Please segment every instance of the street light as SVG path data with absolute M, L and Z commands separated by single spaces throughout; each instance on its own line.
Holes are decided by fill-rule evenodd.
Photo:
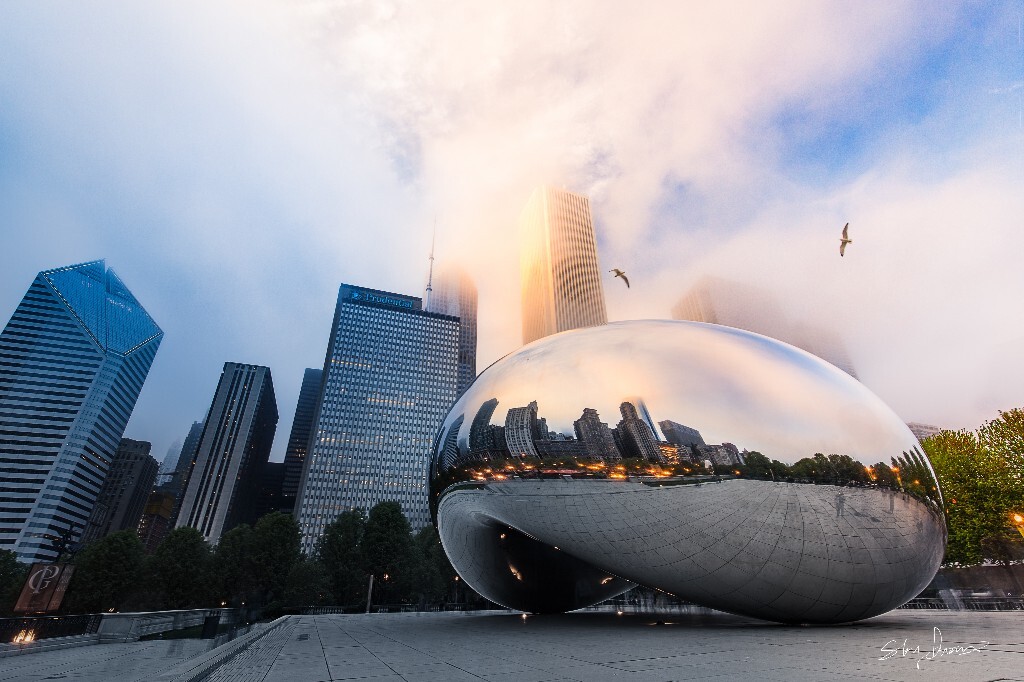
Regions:
M 1016 528 L 1020 534 L 1024 537 L 1024 515 L 1018 512 L 1011 513 L 1011 519 Z

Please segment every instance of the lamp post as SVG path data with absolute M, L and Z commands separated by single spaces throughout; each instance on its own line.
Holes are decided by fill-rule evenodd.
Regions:
M 1024 537 L 1024 515 L 1018 512 L 1011 513 L 1011 520 L 1014 525 L 1020 534 Z

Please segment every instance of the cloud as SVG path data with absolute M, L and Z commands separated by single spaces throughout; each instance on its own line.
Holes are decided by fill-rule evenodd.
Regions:
M 105 255 L 168 333 L 129 432 L 169 443 L 205 410 L 224 360 L 266 363 L 273 368 L 282 416 L 275 452 L 282 450 L 303 367 L 321 363 L 338 282 L 344 281 L 414 294 L 424 285 L 431 226 L 436 216 L 438 261 L 459 260 L 479 283 L 481 368 L 520 345 L 516 219 L 533 186 L 545 182 L 587 193 L 592 199 L 603 266 L 629 271 L 633 289 L 606 286 L 611 318 L 663 317 L 688 284 L 707 273 L 749 281 L 780 297 L 797 314 L 841 331 L 864 380 L 906 418 L 964 427 L 1024 400 L 1017 381 L 992 381 L 994 365 L 1017 367 L 1004 351 L 1024 334 L 1011 310 L 1023 286 L 1018 278 L 1021 134 L 1016 103 L 975 97 L 994 83 L 1015 83 L 1017 20 L 1012 8 L 898 3 L 849 6 L 794 2 L 703 7 L 646 1 L 630 7 L 590 2 L 261 2 L 233 5 L 100 3 L 87 8 L 5 4 L 0 10 L 0 145 L 0 222 L 15 227 L 2 274 L 2 310 L 10 311 L 37 270 Z M 849 219 L 854 238 L 849 257 L 836 264 L 837 229 Z

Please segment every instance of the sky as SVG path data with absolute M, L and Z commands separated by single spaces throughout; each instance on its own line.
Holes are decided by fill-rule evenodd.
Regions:
M 435 223 L 437 263 L 458 263 L 475 278 L 480 296 L 478 369 L 520 346 L 517 218 L 533 187 L 548 183 L 590 196 L 602 268 L 627 271 L 632 288 L 609 276 L 604 283 L 610 320 L 667 318 L 672 304 L 704 274 L 755 285 L 778 299 L 788 316 L 839 333 L 863 382 L 904 420 L 973 429 L 1002 410 L 1024 406 L 1024 267 L 1024 0 L 986 3 L 863 2 L 681 3 L 544 2 L 263 0 L 241 3 L 0 2 L 0 318 L 7 320 L 38 271 L 104 257 L 166 333 L 125 435 L 151 441 L 158 459 L 207 411 L 224 361 L 270 365 L 281 415 L 272 459 L 282 459 L 304 368 L 322 366 L 340 282 L 422 296 Z M 839 258 L 839 232 L 848 221 L 853 242 Z

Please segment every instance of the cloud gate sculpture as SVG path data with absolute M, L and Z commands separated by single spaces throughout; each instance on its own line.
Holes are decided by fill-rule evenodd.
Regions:
M 436 439 L 431 469 L 431 506 L 446 553 L 465 582 L 495 603 L 527 612 L 562 612 L 596 604 L 640 584 L 716 609 L 779 622 L 838 623 L 871 617 L 899 606 L 926 588 L 942 560 L 946 539 L 942 499 L 933 470 L 910 431 L 895 414 L 859 382 L 815 356 L 767 337 L 716 325 L 674 321 L 634 321 L 566 332 L 532 343 L 488 367 L 449 412 Z

